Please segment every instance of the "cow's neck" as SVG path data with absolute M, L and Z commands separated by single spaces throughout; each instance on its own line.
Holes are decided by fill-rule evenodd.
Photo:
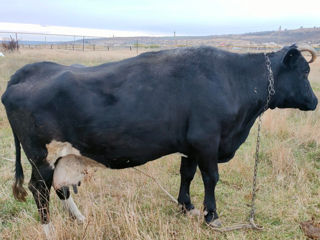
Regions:
M 229 119 L 233 122 L 227 122 L 223 129 L 220 141 L 221 141 L 219 157 L 219 162 L 224 162 L 228 161 L 233 157 L 235 152 L 246 139 L 255 121 L 260 114 L 263 113 L 268 94 L 268 81 L 266 75 L 265 59 L 264 54 L 250 54 L 246 55 L 239 55 L 241 61 L 234 61 L 238 64 L 231 67 L 234 74 L 232 81 L 236 81 L 231 83 L 232 88 L 230 99 L 232 99 L 233 103 L 237 107 L 231 109 L 237 109 L 236 115 Z
M 244 59 L 244 62 L 251 62 L 256 64 L 253 69 L 253 65 L 247 64 L 248 68 L 244 75 L 242 76 L 241 83 L 243 90 L 239 92 L 240 97 L 242 105 L 241 109 L 245 115 L 244 117 L 245 119 L 244 123 L 254 122 L 259 115 L 265 111 L 265 107 L 267 102 L 268 92 L 268 86 L 269 84 L 265 58 L 264 54 L 249 54 L 245 56 L 249 59 Z

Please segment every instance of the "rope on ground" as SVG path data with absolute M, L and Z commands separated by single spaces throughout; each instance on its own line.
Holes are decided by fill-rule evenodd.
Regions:
M 209 225 L 213 230 L 218 232 L 223 233 L 236 230 L 249 229 L 259 230 L 263 230 L 263 226 L 257 225 L 251 217 L 249 223 L 243 224 L 236 224 L 232 226 L 226 227 L 222 227 L 216 228 L 218 227 L 213 227 Z
M 15 162 L 15 160 L 1 156 L 0 157 L 4 160 L 12 162 Z
M 157 179 L 143 171 L 137 168 L 134 167 L 132 168 L 144 175 L 152 179 L 161 189 L 174 203 L 179 204 L 177 200 L 167 191 L 164 188 L 158 181 Z

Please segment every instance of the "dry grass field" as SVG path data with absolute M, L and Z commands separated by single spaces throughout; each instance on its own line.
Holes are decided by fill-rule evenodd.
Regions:
M 132 169 L 119 170 L 101 169 L 83 183 L 74 198 L 80 209 L 87 218 L 86 223 L 81 225 L 69 219 L 67 214 L 63 211 L 57 196 L 52 191 L 51 198 L 51 216 L 59 239 L 142 239 L 146 240 L 153 239 L 169 240 L 178 239 L 236 239 L 306 239 L 298 223 L 313 218 L 320 219 L 320 115 L 319 108 L 314 112 L 301 112 L 297 110 L 277 110 L 269 111 L 263 116 L 261 158 L 258 181 L 257 210 L 257 222 L 265 227 L 263 231 L 244 230 L 225 233 L 214 232 L 203 223 L 203 218 L 190 218 L 180 213 L 178 208 L 159 188 L 152 180 Z M 26 202 L 21 203 L 14 200 L 11 189 L 14 177 L 14 162 L 9 160 L 16 158 L 13 139 L 3 106 L 0 103 L 0 239 L 44 239 L 35 204 L 30 191 Z M 248 216 L 251 190 L 256 131 L 256 126 L 254 126 L 247 141 L 241 146 L 233 160 L 220 166 L 220 180 L 216 191 L 218 212 L 224 225 L 246 221 Z M 9 54 L 0 60 L 0 96 L 5 89 L 8 79 L 19 68 L 28 63 L 47 60 L 65 64 L 78 64 L 93 65 L 134 56 L 135 51 L 83 52 L 76 52 L 60 50 L 23 50 L 19 53 Z M 178 156 L 170 155 L 139 167 L 153 176 L 174 196 L 178 195 L 180 177 L 179 172 L 180 161 Z M 196 207 L 201 209 L 204 192 L 200 173 L 197 172 L 191 186 L 191 195 Z M 320 98 L 320 59 L 311 65 L 310 79 L 316 93 Z M 25 188 L 30 177 L 30 166 L 24 155 L 22 160 L 25 173 Z

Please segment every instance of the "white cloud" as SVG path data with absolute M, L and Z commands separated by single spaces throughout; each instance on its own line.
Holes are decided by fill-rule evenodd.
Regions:
M 35 24 L 10 23 L 0 22 L 0 31 L 5 32 L 18 32 L 27 33 L 50 34 L 61 34 L 73 36 L 74 35 L 79 36 L 102 37 L 123 37 L 146 36 L 162 36 L 160 35 L 147 32 L 139 31 L 127 31 L 115 30 L 103 29 L 81 28 L 75 27 L 53 26 L 46 26 Z

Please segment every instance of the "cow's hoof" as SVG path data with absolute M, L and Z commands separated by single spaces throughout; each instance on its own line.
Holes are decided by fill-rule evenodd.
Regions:
M 70 220 L 72 220 L 76 222 L 78 224 L 84 224 L 86 220 L 86 217 L 83 215 L 82 215 L 80 211 L 75 214 L 70 212 L 69 213 Z
M 191 217 L 195 217 L 195 216 L 197 217 L 201 215 L 199 214 L 201 214 L 199 210 L 195 208 L 194 207 L 191 203 L 190 206 L 186 207 L 185 205 L 179 204 L 180 209 L 181 207 L 181 212 L 186 215 Z
M 195 208 L 192 209 L 188 211 L 187 212 L 186 214 L 191 217 L 199 217 L 201 214 L 200 210 L 199 210 Z
M 56 238 L 55 228 L 54 227 L 52 223 L 51 222 L 47 224 L 44 224 L 42 225 L 44 233 L 45 233 L 46 240 L 55 240 Z
M 78 216 L 76 218 L 77 223 L 80 224 L 84 224 L 86 220 L 86 218 L 82 215 Z
M 207 223 L 210 227 L 217 228 L 223 227 L 222 226 L 222 224 L 219 218 L 214 220 L 209 223 Z

